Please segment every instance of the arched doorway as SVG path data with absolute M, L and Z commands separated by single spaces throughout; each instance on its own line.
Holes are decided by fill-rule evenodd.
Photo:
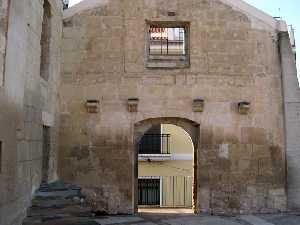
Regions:
M 158 127 L 163 124 L 168 125 L 174 125 L 179 127 L 183 129 L 188 135 L 191 139 L 194 151 L 193 150 L 192 165 L 192 207 L 194 212 L 196 213 L 198 208 L 197 199 L 197 185 L 198 163 L 198 154 L 200 130 L 200 125 L 193 121 L 184 118 L 172 117 L 163 117 L 159 118 L 152 118 L 148 119 L 138 122 L 134 125 L 134 153 L 135 157 L 134 164 L 134 172 L 133 181 L 134 185 L 133 191 L 134 201 L 133 201 L 135 212 L 138 212 L 139 194 L 138 196 L 139 190 L 138 170 L 139 154 L 139 147 L 144 136 L 150 130 Z

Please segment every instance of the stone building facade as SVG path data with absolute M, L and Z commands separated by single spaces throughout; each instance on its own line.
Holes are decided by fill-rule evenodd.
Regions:
M 161 124 L 172 124 L 182 127 L 191 137 L 194 147 L 194 172 L 193 201 L 195 212 L 232 213 L 277 212 L 300 207 L 299 147 L 300 143 L 300 95 L 294 56 L 292 51 L 286 24 L 282 21 L 278 21 L 240 0 L 133 0 L 106 0 L 86 0 L 62 13 L 62 0 L 41 0 L 35 1 L 1 0 L 0 65 L 0 225 L 20 224 L 35 190 L 44 182 L 49 182 L 59 179 L 80 185 L 96 209 L 113 213 L 134 213 L 137 209 L 137 144 L 145 132 L 153 126 Z M 177 26 L 185 29 L 185 57 L 173 57 L 153 56 L 149 54 L 149 28 L 158 26 L 171 27 Z M 199 102 L 205 106 L 202 111 L 197 106 Z M 138 103 L 137 108 L 127 106 Z
M 49 0 L 46 5 L 43 0 L 36 1 L 0 0 L 1 16 L 0 38 L 1 43 L 0 52 L 0 100 L 0 141 L 1 145 L 0 160 L 0 225 L 10 225 L 20 224 L 26 214 L 26 210 L 30 206 L 32 194 L 41 185 L 42 172 L 49 182 L 57 179 L 57 159 L 56 155 L 59 113 L 58 94 L 61 56 L 60 58 L 62 26 L 62 4 L 60 0 Z M 43 127 L 50 127 L 51 141 L 48 154 L 43 154 Z M 43 25 L 44 9 L 49 11 L 48 32 L 42 44 L 41 43 L 42 33 L 46 33 Z M 47 173 L 42 171 L 43 158 L 48 155 Z M 49 75 L 47 80 L 41 77 L 41 67 Z M 42 48 L 48 42 L 48 47 L 43 52 L 45 60 L 41 60 Z
M 282 79 L 285 68 L 282 64 L 282 53 L 279 48 L 282 39 L 280 34 L 288 32 L 286 26 L 282 21 L 278 21 L 241 1 L 199 0 L 174 1 L 168 0 L 137 0 L 133 5 L 131 0 L 115 1 L 86 1 L 66 11 L 64 17 L 61 86 L 61 116 L 59 172 L 62 179 L 81 185 L 91 197 L 100 210 L 104 210 L 110 213 L 132 213 L 136 211 L 136 152 L 135 147 L 140 137 L 153 125 L 161 123 L 169 123 L 183 127 L 192 137 L 195 147 L 194 178 L 194 208 L 196 212 L 226 212 L 243 213 L 281 211 L 286 210 L 286 151 L 284 103 L 286 99 Z M 186 30 L 187 49 L 188 54 L 186 63 L 165 61 L 157 59 L 149 63 L 148 45 L 148 30 L 150 25 L 159 26 L 184 26 Z M 98 113 L 94 114 L 87 113 L 85 103 L 90 100 L 98 103 Z M 204 112 L 193 112 L 193 101 L 200 98 L 204 100 Z M 130 98 L 139 99 L 137 112 L 128 112 L 127 105 Z M 245 101 L 251 104 L 249 112 L 245 115 L 239 113 L 238 105 Z

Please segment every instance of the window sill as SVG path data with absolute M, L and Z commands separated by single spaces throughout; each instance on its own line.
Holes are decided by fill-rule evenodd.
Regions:
M 169 61 L 187 61 L 187 56 L 185 55 L 149 55 L 149 60 L 154 60 Z
M 146 64 L 146 67 L 149 68 L 156 68 L 171 69 L 184 68 L 188 68 L 190 65 L 188 56 L 181 56 L 175 55 L 171 56 L 171 55 L 166 56 L 162 55 L 150 55 Z
M 184 61 L 183 62 L 181 61 L 152 61 L 152 60 L 147 62 L 146 67 L 150 69 L 158 68 L 159 69 L 174 69 L 185 68 L 189 68 L 190 64 L 188 62 Z

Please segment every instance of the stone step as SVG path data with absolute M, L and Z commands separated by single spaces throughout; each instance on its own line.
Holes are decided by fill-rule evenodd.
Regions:
M 59 208 L 66 207 L 72 205 L 78 205 L 82 202 L 80 198 L 77 199 L 79 200 L 60 198 L 36 198 L 32 200 L 32 208 Z
M 80 191 L 81 189 L 81 188 L 74 185 L 68 184 L 62 181 L 54 181 L 56 182 L 48 183 L 42 183 L 38 191 L 43 192 L 61 191 L 73 190 L 77 190 Z
M 79 197 L 83 197 L 80 190 L 66 189 L 68 190 L 52 191 L 38 191 L 35 193 L 35 197 L 45 197 L 43 198 L 50 197 L 57 197 L 68 198 Z
M 47 219 L 34 220 L 26 219 L 23 223 L 23 225 L 101 225 L 95 221 L 95 220 L 87 218 L 80 218 L 76 217 L 62 218 L 54 217 L 50 218 L 50 217 Z
M 64 217 L 68 217 L 72 216 L 79 217 L 92 217 L 95 215 L 94 214 L 90 208 L 86 206 L 76 205 L 71 205 L 61 208 L 45 208 L 33 207 L 29 210 L 28 215 L 28 217 L 35 218 L 42 217 L 40 218 L 47 217 L 57 216 Z
M 92 210 L 85 202 L 85 196 L 81 192 L 81 188 L 71 185 L 65 183 L 61 181 L 59 181 L 49 184 L 42 184 L 39 189 L 35 194 L 34 198 L 32 201 L 32 207 L 28 210 L 27 217 L 23 222 L 23 225 L 80 225 L 100 225 L 90 218 L 95 218 L 96 214 Z

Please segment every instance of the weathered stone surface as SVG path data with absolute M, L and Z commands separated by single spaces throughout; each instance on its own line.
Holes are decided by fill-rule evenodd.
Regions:
M 2 144 L 2 158 L 0 174 L 0 225 L 20 224 L 25 215 L 33 193 L 40 185 L 42 177 L 43 157 L 43 125 L 52 127 L 49 156 L 49 169 L 46 173 L 49 181 L 57 180 L 58 174 L 64 179 L 80 185 L 95 211 L 114 213 L 133 213 L 136 209 L 136 142 L 146 129 L 157 123 L 174 123 L 184 128 L 191 136 L 195 149 L 195 177 L 194 202 L 195 210 L 213 213 L 248 213 L 286 211 L 286 164 L 287 159 L 289 202 L 295 209 L 300 206 L 298 169 L 299 147 L 299 89 L 296 80 L 296 71 L 287 34 L 279 22 L 258 11 L 240 10 L 224 0 L 201 1 L 197 0 L 136 0 L 134 4 L 129 0 L 94 1 L 98 6 L 81 10 L 80 6 L 67 10 L 62 24 L 62 5 L 60 0 L 49 0 L 50 17 L 48 26 L 43 26 L 44 12 L 43 8 L 44 0 L 34 1 L 2 0 L 0 4 L 0 140 Z M 147 58 L 145 53 L 147 25 L 146 21 L 181 21 L 189 24 L 189 53 L 190 63 L 188 67 L 175 69 L 147 68 Z M 99 99 L 99 109 L 97 114 L 87 114 L 85 104 L 88 99 Z M 193 112 L 193 99 L 205 98 L 205 106 L 202 113 Z M 239 114 L 237 104 L 243 100 L 251 103 L 250 112 L 245 115 Z M 128 112 L 128 98 L 139 98 L 138 110 L 134 113 Z M 56 214 L 62 207 L 69 208 L 69 199 L 56 204 Z M 54 215 L 47 218 L 48 222 L 62 219 Z M 54 188 L 57 193 L 65 194 L 59 185 Z M 45 35 L 41 35 L 45 27 L 50 31 Z M 52 198 L 44 208 L 52 206 Z M 47 57 L 40 57 L 46 48 Z M 41 69 L 47 76 L 41 78 Z M 62 220 L 58 223 L 70 222 Z M 43 208 L 38 213 L 44 213 Z
M 57 96 L 60 72 L 60 56 L 62 23 L 62 9 L 61 0 L 49 0 L 51 11 L 51 34 L 48 38 L 49 47 L 47 65 L 49 69 L 49 78 L 47 82 L 40 77 L 41 55 L 41 36 L 43 19 L 43 6 L 44 0 L 34 1 L 0 0 L 0 101 L 1 105 L 0 114 L 0 140 L 2 144 L 2 150 L 0 176 L 0 225 L 19 225 L 26 214 L 26 210 L 30 204 L 32 193 L 41 185 L 43 148 L 42 143 L 42 131 L 43 125 L 52 127 L 51 136 L 51 146 L 48 176 L 50 181 L 57 179 L 57 157 L 56 153 L 58 128 L 58 100 Z
M 23 225 L 44 224 L 67 224 L 90 225 L 96 225 L 95 221 L 91 219 L 95 217 L 95 213 L 91 211 L 91 207 L 88 206 L 85 200 L 85 196 L 81 193 L 80 188 L 73 185 L 66 184 L 62 182 L 56 182 L 45 185 L 36 192 L 33 200 L 32 205 L 28 211 L 28 217 L 23 221 Z
M 279 33 L 279 43 L 281 54 L 283 81 L 283 85 L 282 85 L 284 96 L 284 110 L 285 114 L 286 136 L 286 152 L 287 162 L 288 200 L 288 204 L 290 208 L 296 209 L 300 209 L 300 198 L 298 194 L 300 189 L 299 168 L 299 146 L 300 118 L 300 94 L 299 83 L 297 77 L 297 71 L 295 65 L 295 59 L 291 47 L 288 43 L 290 41 L 289 37 L 287 33 Z
M 160 1 L 156 0 L 136 1 L 133 6 L 129 0 L 122 1 L 117 0 L 100 3 L 97 8 L 85 10 L 78 14 L 72 14 L 72 8 L 65 16 L 62 74 L 61 103 L 64 112 L 60 117 L 67 123 L 62 123 L 61 141 L 60 175 L 68 181 L 79 183 L 100 210 L 106 209 L 111 213 L 133 213 L 135 165 L 134 157 L 135 133 L 140 121 L 146 121 L 150 118 L 163 118 L 161 122 L 173 122 L 167 118 L 187 119 L 193 123 L 200 125 L 200 137 L 195 138 L 200 144 L 196 150 L 198 156 L 197 187 L 198 194 L 196 207 L 198 210 L 218 212 L 260 212 L 271 209 L 276 211 L 284 209 L 285 195 L 274 194 L 273 190 L 284 190 L 285 185 L 284 174 L 285 160 L 283 156 L 284 148 L 283 103 L 278 48 L 275 39 L 277 31 L 219 1 Z M 165 20 L 184 21 L 190 22 L 190 67 L 183 69 L 147 69 L 146 64 L 145 49 L 146 43 L 145 32 L 147 24 L 145 20 L 161 21 Z M 91 117 L 82 110 L 82 105 L 87 98 L 101 99 L 99 114 Z M 139 108 L 137 113 L 131 114 L 127 111 L 127 100 L 131 97 L 139 98 Z M 203 113 L 194 113 L 192 101 L 198 98 L 206 99 Z M 239 115 L 237 104 L 242 101 L 251 102 L 251 109 L 247 115 Z M 167 17 L 170 10 L 176 13 L 175 18 Z M 110 10 L 118 6 L 119 14 Z

